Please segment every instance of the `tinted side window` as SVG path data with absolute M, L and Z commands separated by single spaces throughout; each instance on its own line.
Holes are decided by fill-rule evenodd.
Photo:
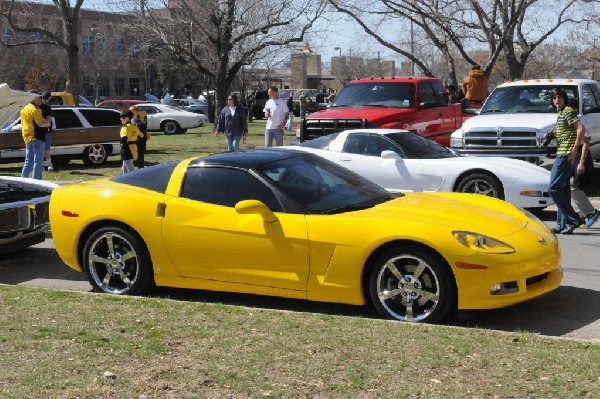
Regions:
M 248 172 L 243 170 L 229 168 L 207 167 L 193 167 L 188 169 L 186 177 L 183 185 L 181 196 L 185 198 L 223 206 L 234 207 L 237 202 L 252 199 L 261 201 L 265 204 L 273 211 L 281 211 L 282 207 L 273 192 L 262 182 Z
M 174 161 L 141 169 L 131 173 L 120 175 L 110 180 L 117 182 L 143 188 L 162 193 L 165 192 L 171 176 L 174 169 L 180 161 Z
M 76 114 L 70 109 L 55 109 L 54 112 L 55 124 L 57 129 L 77 128 L 82 127 L 82 123 Z
M 437 99 L 436 94 L 433 88 L 429 82 L 424 82 L 419 85 L 419 106 L 431 107 L 437 105 Z
M 119 117 L 120 113 L 109 110 L 97 109 L 80 109 L 81 114 L 85 117 L 90 124 L 95 127 L 102 126 L 119 126 L 121 125 Z
M 598 107 L 598 103 L 596 98 L 592 90 L 592 85 L 583 85 L 581 89 L 581 98 L 583 105 L 582 109 L 584 114 L 591 113 L 596 113 L 600 112 L 600 108 Z
M 433 81 L 431 83 L 436 95 L 436 98 L 439 105 L 443 106 L 448 105 L 448 99 L 449 97 L 444 95 L 445 92 L 446 94 L 446 89 L 445 89 L 443 84 L 439 81 Z

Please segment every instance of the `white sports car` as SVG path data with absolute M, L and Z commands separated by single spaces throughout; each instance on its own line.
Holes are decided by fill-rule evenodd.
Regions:
M 547 191 L 550 179 L 550 171 L 521 160 L 496 157 L 466 157 L 410 131 L 391 129 L 361 129 L 341 132 L 311 140 L 294 147 L 317 154 L 368 178 L 389 191 L 395 192 L 408 191 L 439 191 L 477 193 L 503 199 L 517 206 L 525 208 L 544 208 L 554 203 Z
M 136 105 L 138 109 L 147 113 L 147 125 L 149 131 L 162 131 L 167 134 L 185 133 L 186 130 L 204 125 L 209 122 L 206 115 L 185 111 L 173 106 L 157 103 L 144 103 Z

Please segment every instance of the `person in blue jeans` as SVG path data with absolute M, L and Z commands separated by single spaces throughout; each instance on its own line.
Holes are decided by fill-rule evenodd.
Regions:
M 582 222 L 580 217 L 571 204 L 570 180 L 574 173 L 575 162 L 578 149 L 583 140 L 585 133 L 585 128 L 578 116 L 577 111 L 568 105 L 568 95 L 564 89 L 559 88 L 553 90 L 551 94 L 552 101 L 557 110 L 556 136 L 557 142 L 557 157 L 552 167 L 549 187 L 548 191 L 557 206 L 557 224 L 553 231 L 554 233 L 571 234 Z
M 33 171 L 32 178 L 41 180 L 43 173 L 43 167 L 45 147 L 44 139 L 35 136 L 35 127 L 46 128 L 51 125 L 51 116 L 47 120 L 43 117 L 41 109 L 39 108 L 42 102 L 42 98 L 40 93 L 34 93 L 38 94 L 31 102 L 21 109 L 20 113 L 21 125 L 21 130 L 25 146 L 25 159 L 21 177 L 28 178 Z
M 265 105 L 263 111 L 267 120 L 265 134 L 265 147 L 273 147 L 273 140 L 276 146 L 283 146 L 284 128 L 289 117 L 289 111 L 286 103 L 283 99 L 279 98 L 277 86 L 271 86 L 268 90 L 268 94 L 270 98 Z
M 246 139 L 248 132 L 247 121 L 243 107 L 238 104 L 237 97 L 233 94 L 229 94 L 227 100 L 227 106 L 222 109 L 219 115 L 214 133 L 215 135 L 223 133 L 225 136 L 229 152 L 239 151 L 240 147 L 239 148 L 240 141 Z

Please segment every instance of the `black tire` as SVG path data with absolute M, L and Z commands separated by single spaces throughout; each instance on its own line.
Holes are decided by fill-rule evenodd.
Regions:
M 140 238 L 129 231 L 117 226 L 107 226 L 97 230 L 86 240 L 83 255 L 83 266 L 94 291 L 120 295 L 139 295 L 147 292 L 154 287 L 153 269 L 147 248 Z
M 82 161 L 87 165 L 91 165 L 91 166 L 103 164 L 107 162 L 109 152 L 105 146 L 99 144 L 95 144 L 90 146 L 86 146 L 82 154 Z
M 406 245 L 392 248 L 381 254 L 375 261 L 370 271 L 368 287 L 371 301 L 374 306 L 383 317 L 403 321 L 435 323 L 443 320 L 449 316 L 451 312 L 456 313 L 456 288 L 455 281 L 448 265 L 438 255 L 427 249 Z
M 161 130 L 167 135 L 170 135 L 179 133 L 181 129 L 180 125 L 175 121 L 169 120 L 162 122 L 161 126 Z
M 501 184 L 496 177 L 483 173 L 474 173 L 463 178 L 458 185 L 456 191 L 464 193 L 472 193 L 484 195 L 502 199 L 504 199 L 504 193 Z
M 53 166 L 55 170 L 58 168 L 63 168 L 67 166 L 69 164 L 70 160 L 69 158 L 58 156 L 53 156 L 51 159 Z

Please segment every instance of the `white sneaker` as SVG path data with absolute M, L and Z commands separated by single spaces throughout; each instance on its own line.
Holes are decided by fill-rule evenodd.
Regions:
M 53 171 L 54 170 L 53 166 L 48 166 L 47 169 L 49 171 Z
M 46 163 L 47 163 L 47 169 L 48 171 L 52 171 L 54 170 L 53 165 L 50 159 L 48 159 Z

